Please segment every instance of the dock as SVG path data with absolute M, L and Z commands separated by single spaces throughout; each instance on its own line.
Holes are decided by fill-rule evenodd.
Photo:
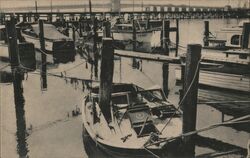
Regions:
M 119 50 L 115 50 L 114 54 L 118 56 L 132 58 L 142 59 L 145 60 L 161 62 L 172 63 L 177 63 L 175 64 L 179 63 L 180 65 L 180 57 L 173 57 L 164 55 L 156 54 L 145 53 L 133 51 Z

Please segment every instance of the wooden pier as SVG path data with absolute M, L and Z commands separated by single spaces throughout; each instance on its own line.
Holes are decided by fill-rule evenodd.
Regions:
M 114 11 L 100 12 L 96 11 L 92 11 L 92 12 L 90 16 L 90 12 L 57 12 L 41 11 L 37 11 L 35 10 L 32 12 L 14 11 L 16 12 L 9 11 L 1 12 L 0 17 L 0 23 L 4 23 L 5 21 L 9 19 L 12 14 L 15 14 L 16 17 L 19 22 L 21 18 L 23 22 L 24 21 L 29 21 L 29 22 L 37 20 L 40 17 L 46 18 L 50 21 L 54 18 L 66 19 L 70 19 L 74 21 L 78 18 L 83 17 L 90 17 L 91 15 L 99 18 L 99 19 L 104 18 L 108 18 L 116 16 L 120 16 L 122 17 L 126 14 L 130 15 L 136 18 L 137 19 L 145 18 L 146 17 L 152 19 L 198 19 L 221 18 L 249 18 L 250 16 L 249 11 L 250 13 L 250 9 L 234 9 L 226 10 L 223 8 L 195 8 L 183 9 L 179 10 L 178 6 L 177 9 L 170 10 L 167 8 L 159 10 L 139 11 L 122 11 L 118 12 Z

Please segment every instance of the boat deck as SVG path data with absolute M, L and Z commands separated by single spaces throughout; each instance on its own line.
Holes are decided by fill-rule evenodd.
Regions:
M 96 123 L 93 122 L 93 115 L 91 115 L 91 111 L 92 109 L 90 104 L 87 108 L 86 114 L 87 120 L 92 120 L 92 122 L 89 122 L 89 127 L 91 130 L 95 135 L 96 139 L 104 144 L 120 148 L 137 149 L 143 148 L 144 144 L 150 139 L 150 136 L 138 137 L 135 131 L 132 127 L 131 123 L 128 117 L 123 118 L 119 124 L 120 118 L 115 118 L 112 122 L 108 124 L 106 120 L 102 114 L 100 114 L 101 112 L 98 106 L 97 107 L 98 115 L 100 115 L 100 121 Z M 168 138 L 177 136 L 181 134 L 182 124 L 181 119 L 178 117 L 174 117 L 169 123 L 164 131 L 159 136 L 163 138 Z M 162 120 L 156 117 L 152 117 L 153 123 L 159 132 L 160 131 L 161 131 L 164 126 L 168 121 L 168 119 L 164 119 Z M 120 116 L 123 116 L 126 111 L 125 109 L 121 110 L 120 111 Z M 154 148 L 158 148 L 160 147 L 154 146 L 151 147 Z

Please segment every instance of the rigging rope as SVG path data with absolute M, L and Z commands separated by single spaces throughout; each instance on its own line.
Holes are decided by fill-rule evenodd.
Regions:
M 176 115 L 177 111 L 179 111 L 180 108 L 184 101 L 192 86 L 199 71 L 197 70 L 199 70 L 199 66 L 202 59 L 201 58 L 198 62 L 197 66 L 196 67 L 195 73 L 191 82 L 182 99 L 178 105 L 178 106 L 175 112 L 173 113 L 168 121 L 164 126 L 160 132 L 161 133 L 163 132 L 166 127 L 170 122 L 175 115 Z
M 205 127 L 194 131 L 192 131 L 178 135 L 178 136 L 168 138 L 164 138 L 161 140 L 157 142 L 154 142 L 150 144 L 145 145 L 145 147 L 146 147 L 159 144 L 160 143 L 173 141 L 179 138 L 180 138 L 193 135 L 198 133 L 202 132 L 216 128 L 220 126 L 227 125 L 232 125 L 236 124 L 249 123 L 250 121 L 250 115 L 247 115 L 233 119 L 224 122 L 211 125 Z

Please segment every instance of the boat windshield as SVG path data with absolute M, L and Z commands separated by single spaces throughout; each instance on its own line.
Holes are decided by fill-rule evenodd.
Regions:
M 153 102 L 161 101 L 165 101 L 165 98 L 162 91 L 159 89 L 153 89 L 155 90 L 151 90 L 139 91 L 138 94 L 140 96 L 148 101 Z
M 129 104 L 128 95 L 121 95 L 117 96 L 112 96 L 112 103 L 115 104 Z

